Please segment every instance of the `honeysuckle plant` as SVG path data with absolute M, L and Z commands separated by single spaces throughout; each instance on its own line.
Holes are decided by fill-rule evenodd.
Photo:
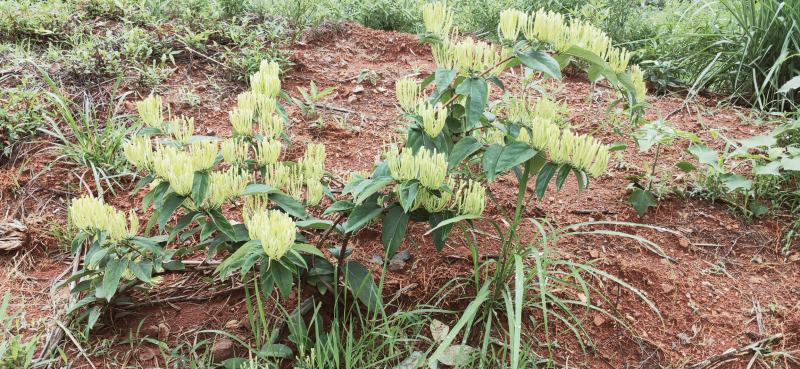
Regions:
M 570 175 L 575 175 L 580 191 L 588 187 L 590 177 L 599 177 L 606 171 L 610 158 L 609 147 L 590 135 L 576 134 L 560 116 L 561 107 L 546 97 L 534 98 L 526 93 L 516 94 L 506 91 L 498 76 L 508 69 L 520 67 L 527 73 L 539 73 L 546 78 L 561 80 L 561 70 L 571 63 L 586 70 L 592 80 L 606 79 L 632 112 L 641 109 L 645 90 L 640 68 L 628 65 L 630 56 L 626 50 L 614 46 L 605 33 L 587 23 L 542 10 L 530 14 L 511 9 L 501 12 L 499 28 L 500 44 L 494 44 L 462 37 L 452 27 L 452 12 L 442 3 L 428 3 L 422 8 L 425 32 L 419 35 L 420 40 L 429 44 L 437 69 L 421 81 L 403 78 L 395 83 L 398 105 L 408 126 L 403 142 L 389 145 L 382 162 L 367 176 L 353 175 L 341 192 L 351 198 L 336 202 L 327 211 L 348 214 L 342 232 L 356 232 L 374 220 L 383 217 L 382 240 L 388 256 L 393 255 L 405 237 L 409 221 L 428 222 L 434 245 L 439 249 L 443 247 L 454 224 L 479 218 L 486 206 L 487 186 L 502 174 L 513 171 L 518 181 L 518 193 L 509 233 L 503 236 L 503 253 L 500 268 L 506 268 L 510 246 L 514 243 L 525 200 L 527 184 L 533 179 L 537 197 L 541 199 L 552 180 L 559 190 Z M 491 99 L 491 91 L 506 93 L 502 98 Z
M 142 212 L 153 211 L 149 219 L 142 228 L 137 213 L 132 209 L 128 216 L 97 198 L 84 197 L 73 201 L 69 208 L 69 220 L 79 231 L 73 242 L 73 252 L 83 259 L 83 268 L 69 278 L 72 291 L 82 297 L 70 310 L 84 308 L 81 317 L 88 317 L 87 329 L 94 325 L 104 304 L 128 304 L 130 287 L 158 283 L 161 274 L 185 268 L 181 260 L 187 255 L 199 251 L 224 257 L 216 271 L 223 280 L 238 272 L 243 283 L 259 283 L 261 292 L 269 294 L 277 287 L 282 297 L 288 296 L 298 275 L 306 275 L 322 290 L 333 283 L 332 266 L 317 248 L 307 243 L 306 234 L 331 227 L 331 222 L 310 217 L 305 208 L 317 206 L 325 195 L 330 193 L 325 182 L 325 145 L 309 143 L 303 156 L 296 162 L 281 160 L 283 145 L 288 139 L 284 132 L 285 114 L 278 100 L 281 93 L 277 64 L 264 62 L 250 81 L 251 89 L 237 96 L 237 105 L 229 114 L 233 136 L 225 139 L 195 135 L 194 120 L 184 117 L 165 119 L 162 100 L 157 96 L 150 96 L 137 104 L 139 116 L 146 127 L 124 145 L 124 155 L 142 176 L 133 192 L 148 187 L 141 204 Z M 349 269 L 363 280 L 368 274 L 363 266 L 352 264 Z M 373 294 L 362 294 L 367 302 L 380 301 Z M 308 268 L 310 258 L 319 259 L 311 272 Z M 330 267 L 328 273 L 319 269 L 326 264 Z

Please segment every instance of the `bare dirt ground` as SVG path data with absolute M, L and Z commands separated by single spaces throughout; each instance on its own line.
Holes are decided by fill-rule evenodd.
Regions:
M 554 95 L 571 106 L 570 122 L 578 132 L 591 132 L 606 143 L 625 141 L 628 145 L 605 176 L 592 182 L 588 190 L 578 194 L 576 182 L 570 180 L 559 193 L 551 189 L 542 201 L 530 198 L 525 216 L 544 218 L 553 228 L 597 219 L 636 222 L 672 229 L 672 233 L 618 226 L 611 229 L 632 233 L 653 241 L 678 262 L 668 262 L 631 240 L 607 236 L 565 238 L 554 252 L 570 260 L 589 261 L 645 292 L 660 310 L 661 318 L 633 295 L 608 284 L 605 292 L 610 301 L 597 301 L 600 307 L 617 311 L 630 324 L 628 328 L 602 315 L 585 312 L 583 318 L 594 341 L 593 351 L 582 353 L 563 326 L 554 328 L 558 337 L 563 337 L 560 359 L 572 366 L 592 368 L 655 367 L 681 367 L 777 334 L 783 336 L 772 349 L 788 351 L 800 349 L 800 254 L 795 250 L 787 259 L 779 254 L 781 233 L 789 218 L 775 217 L 748 223 L 731 214 L 724 204 L 673 197 L 639 218 L 627 202 L 627 177 L 639 173 L 644 163 L 652 161 L 653 152 L 639 153 L 633 142 L 615 133 L 605 110 L 614 98 L 612 89 L 590 85 L 582 75 L 571 75 Z M 423 76 L 434 68 L 429 51 L 408 34 L 376 31 L 349 24 L 313 33 L 291 49 L 294 66 L 284 77 L 284 90 L 298 97 L 296 88 L 314 81 L 319 87 L 337 87 L 319 110 L 326 122 L 325 128 L 312 127 L 293 106 L 286 105 L 292 121 L 288 132 L 295 145 L 287 154 L 295 156 L 308 141 L 322 142 L 328 147 L 327 169 L 345 179 L 350 171 L 368 170 L 380 157 L 383 143 L 396 140 L 403 127 L 396 113 L 393 81 L 402 76 Z M 22 159 L 0 168 L 2 191 L 1 213 L 25 220 L 32 232 L 30 246 L 21 252 L 0 254 L 0 290 L 12 292 L 16 302 L 23 305 L 29 322 L 52 314 L 50 286 L 68 266 L 68 254 L 58 242 L 58 225 L 64 225 L 66 199 L 82 192 L 74 175 L 59 167 L 43 172 L 55 155 L 32 144 L 23 169 Z M 430 297 L 447 281 L 471 275 L 470 252 L 457 236 L 439 253 L 423 235 L 426 225 L 414 225 L 401 249 L 408 249 L 413 257 L 403 270 L 386 274 L 386 296 L 399 295 L 402 304 L 412 306 Z M 133 315 L 109 320 L 93 340 L 126 335 L 144 319 L 143 327 L 166 326 L 168 341 L 176 342 L 199 329 L 221 329 L 231 320 L 241 320 L 245 313 L 241 294 L 221 293 L 209 301 L 163 302 Z M 194 63 L 192 70 L 182 63 L 170 82 L 160 89 L 174 111 L 195 117 L 199 134 L 230 136 L 227 112 L 245 86 L 214 77 L 213 64 Z M 710 142 L 709 131 L 717 130 L 732 138 L 748 136 L 768 128 L 745 124 L 736 108 L 716 108 L 713 101 L 701 99 L 691 104 L 691 115 L 683 111 L 670 120 L 681 129 L 693 132 Z M 379 227 L 363 230 L 354 244 L 353 258 L 361 260 L 378 274 L 381 267 L 369 262 L 374 255 L 383 255 Z M 685 141 L 663 149 L 657 171 L 673 185 L 686 185 L 673 164 L 688 159 Z M 507 174 L 491 186 L 500 203 L 488 210 L 489 218 L 498 221 L 513 208 L 516 180 Z M 138 355 L 127 355 L 128 345 L 111 350 L 116 356 L 92 358 L 97 367 L 116 367 L 121 362 L 152 366 L 154 348 L 140 347 Z M 681 97 L 648 97 L 650 119 L 662 118 L 682 105 Z M 141 194 L 129 196 L 123 191 L 107 199 L 121 208 L 139 206 Z M 176 93 L 182 85 L 203 98 L 199 107 L 183 104 Z M 497 254 L 496 244 L 488 237 L 480 250 L 485 255 Z M 748 358 L 726 364 L 730 368 L 745 368 Z M 502 78 L 513 90 L 515 77 L 512 72 Z M 491 233 L 488 221 L 480 221 L 477 227 Z M 358 75 L 374 75 L 374 85 L 368 77 L 358 83 Z M 169 294 L 155 292 L 152 298 L 161 299 Z M 200 277 L 186 283 L 202 284 Z

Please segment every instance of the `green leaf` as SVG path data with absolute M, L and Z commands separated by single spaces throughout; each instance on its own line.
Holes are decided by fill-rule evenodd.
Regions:
M 618 141 L 613 143 L 609 146 L 609 151 L 618 151 L 625 150 L 627 147 L 627 143 Z
M 406 235 L 407 227 L 409 216 L 401 206 L 395 206 L 390 208 L 384 220 L 382 232 L 382 242 L 383 242 L 387 258 L 391 258 L 399 247 Z
M 642 189 L 638 188 L 633 190 L 631 194 L 629 199 L 629 203 L 633 206 L 637 213 L 641 217 L 647 212 L 648 208 L 658 206 L 655 198 L 649 191 Z
M 457 166 L 460 162 L 480 149 L 484 145 L 474 137 L 468 136 L 459 140 L 454 146 L 448 158 L 448 170 L 449 170 Z
M 110 302 L 117 290 L 123 272 L 127 269 L 128 261 L 127 259 L 113 259 L 106 264 L 103 279 L 100 288 L 97 289 L 95 295 L 99 299 L 104 299 Z
M 546 163 L 542 168 L 536 178 L 535 189 L 538 200 L 543 198 L 550 181 L 555 173 L 559 165 L 552 163 Z
M 292 246 L 292 249 L 296 250 L 296 251 L 325 258 L 325 255 L 316 247 L 312 245 L 303 243 L 297 243 Z
M 344 264 L 345 278 L 345 285 L 369 310 L 374 311 L 382 310 L 382 300 L 377 286 L 374 282 L 367 268 L 356 262 L 350 261 Z
M 137 183 L 132 192 L 133 193 L 137 193 L 145 186 L 149 184 L 153 181 L 155 177 L 152 175 L 148 175 L 143 177 L 137 182 Z
M 689 146 L 688 151 L 697 158 L 700 163 L 710 166 L 716 169 L 719 169 L 718 158 L 718 152 L 703 145 L 697 144 L 693 144 Z
M 470 214 L 464 214 L 466 215 L 461 215 L 441 221 L 435 226 L 427 232 L 425 234 L 427 235 L 441 228 L 458 222 L 464 220 L 478 219 L 477 218 L 481 217 L 476 215 Z
M 260 349 L 259 353 L 259 357 L 270 358 L 274 358 L 289 359 L 294 357 L 294 354 L 291 348 L 283 344 L 271 343 L 267 343 Z
M 269 199 L 288 214 L 293 216 L 299 219 L 305 219 L 307 216 L 305 209 L 298 201 L 293 198 L 282 193 L 274 193 L 269 195 Z
M 147 283 L 151 283 L 151 278 L 153 267 L 152 262 L 132 262 L 134 263 L 129 263 L 129 267 L 131 271 L 137 278 L 143 282 Z
M 543 72 L 545 74 L 555 79 L 561 79 L 561 69 L 557 60 L 553 58 L 545 52 L 541 50 L 532 50 L 527 52 L 522 52 L 518 51 L 516 55 L 525 66 L 534 70 Z
M 607 69 L 607 66 L 605 62 L 601 57 L 590 51 L 586 49 L 582 48 L 578 46 L 572 46 L 563 53 L 583 60 L 589 63 L 600 67 L 603 69 Z
M 781 86 L 777 92 L 783 94 L 787 93 L 792 90 L 800 88 L 800 75 L 794 77 Z
M 351 202 L 346 200 L 341 200 L 335 202 L 324 211 L 323 215 L 329 215 L 338 212 L 340 212 L 352 209 L 355 205 Z
M 756 175 L 766 175 L 781 176 L 780 172 L 781 164 L 779 161 L 775 161 L 762 165 L 755 165 L 752 170 L 752 173 Z
M 537 151 L 531 148 L 525 143 L 517 142 L 504 146 L 494 144 L 489 147 L 484 154 L 483 159 L 483 171 L 489 181 L 493 181 L 497 175 L 528 160 L 537 154 Z
M 780 162 L 784 170 L 795 171 L 800 171 L 800 156 L 792 158 L 786 157 L 782 158 Z
M 171 240 L 180 232 L 189 225 L 192 221 L 199 213 L 198 211 L 192 211 L 179 218 L 172 230 L 170 231 L 168 239 Z
M 186 198 L 185 196 L 181 196 L 175 193 L 170 193 L 167 197 L 163 205 L 160 210 L 158 219 L 159 229 L 163 231 L 164 227 L 175 211 L 183 202 Z
M 416 198 L 419 188 L 419 182 L 415 180 L 404 182 L 399 186 L 399 202 L 402 208 L 407 213 L 412 207 Z
M 752 189 L 752 181 L 738 174 L 727 173 L 719 177 L 723 185 L 729 193 L 740 189 L 747 190 Z
M 281 295 L 284 299 L 289 297 L 292 289 L 293 281 L 293 276 L 292 271 L 285 267 L 280 263 L 274 261 L 270 264 L 269 269 L 272 277 L 277 285 Z
M 226 236 L 232 240 L 236 238 L 235 231 L 233 227 L 224 216 L 218 209 L 208 210 L 209 217 L 210 216 L 215 227 Z
M 562 187 L 566 180 L 570 172 L 571 168 L 568 164 L 563 164 L 559 169 L 556 178 L 556 188 L 558 192 Z
M 351 213 L 346 222 L 344 228 L 345 232 L 355 232 L 363 227 L 382 213 L 384 209 L 378 205 L 376 201 L 369 201 L 361 205 L 356 206 Z
M 266 184 L 258 183 L 249 183 L 246 187 L 241 196 L 247 196 L 259 194 L 269 194 L 273 193 L 278 192 L 278 190 Z
M 194 173 L 193 183 L 192 190 L 192 200 L 197 204 L 201 204 L 205 197 L 208 190 L 209 184 L 209 173 L 199 171 Z
M 300 228 L 309 229 L 324 230 L 329 228 L 333 225 L 333 221 L 321 219 L 313 218 L 311 219 L 303 220 L 295 222 L 296 226 Z
M 449 70 L 440 68 L 436 70 L 434 79 L 436 87 L 434 93 L 430 97 L 430 101 L 433 103 L 437 102 L 441 97 L 448 89 L 450 85 L 455 79 L 457 75 L 457 70 Z
M 389 176 L 384 177 L 374 178 L 366 180 L 367 185 L 363 187 L 359 193 L 355 194 L 355 204 L 358 205 L 368 198 L 388 185 L 393 182 L 393 178 Z
M 429 223 L 431 228 L 435 228 L 432 231 L 432 238 L 435 246 L 438 251 L 442 250 L 452 228 L 452 225 L 450 224 L 445 225 L 440 228 L 436 228 L 435 227 L 454 215 L 450 212 L 442 212 L 440 213 L 436 213 L 430 214 L 429 219 Z
M 483 115 L 484 109 L 488 101 L 488 86 L 486 81 L 481 78 L 475 77 L 466 79 L 456 88 L 456 93 L 467 96 L 466 111 L 467 129 L 471 129 L 477 125 L 481 116 Z
M 691 163 L 686 161 L 682 161 L 675 164 L 677 168 L 678 168 L 682 171 L 687 173 L 695 170 L 697 168 Z

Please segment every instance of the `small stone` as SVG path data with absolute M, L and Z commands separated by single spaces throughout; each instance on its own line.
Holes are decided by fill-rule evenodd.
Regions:
M 398 260 L 404 262 L 410 260 L 411 256 L 410 252 L 408 250 L 404 250 L 394 255 L 391 260 Z
M 160 323 L 158 326 L 158 339 L 162 341 L 166 341 L 170 334 L 170 330 L 168 326 L 164 323 Z
M 764 278 L 763 278 L 759 276 L 751 276 L 749 279 L 750 283 L 759 284 L 761 284 L 765 282 Z
M 239 321 L 235 320 L 230 320 L 224 325 L 224 329 L 227 330 L 236 330 L 240 328 L 241 327 L 241 323 Z
M 388 267 L 390 271 L 394 271 L 395 272 L 400 271 L 405 267 L 405 263 L 404 261 L 392 259 L 390 262 Z
M 595 315 L 594 319 L 593 317 L 593 322 L 595 325 L 596 326 L 602 326 L 605 322 L 605 318 L 601 315 Z
M 234 354 L 234 344 L 232 340 L 228 338 L 221 338 L 214 342 L 212 349 L 212 357 L 215 362 L 220 362 L 232 357 Z
M 347 100 L 350 104 L 351 103 L 357 100 L 357 97 L 354 95 L 350 95 Z
M 374 255 L 370 260 L 371 263 L 378 265 L 383 265 L 384 261 L 383 261 L 382 257 L 378 256 L 379 255 Z
M 143 350 L 138 353 L 137 357 L 140 362 L 144 362 L 152 360 L 155 358 L 155 354 L 149 349 L 147 348 L 143 348 Z
M 685 238 L 680 238 L 679 241 L 679 245 L 684 248 L 689 246 L 689 240 Z
M 158 326 L 151 324 L 143 326 L 138 333 L 139 337 L 150 337 L 154 338 L 158 337 L 159 333 L 159 329 Z
M 591 258 L 598 258 L 600 254 L 599 255 L 599 251 L 593 249 L 589 251 L 589 254 Z
M 353 88 L 352 93 L 355 94 L 360 93 L 364 91 L 364 87 L 360 85 L 357 85 L 357 86 Z
M 666 294 L 670 294 L 675 291 L 675 289 L 674 285 L 665 283 L 661 285 L 662 291 Z

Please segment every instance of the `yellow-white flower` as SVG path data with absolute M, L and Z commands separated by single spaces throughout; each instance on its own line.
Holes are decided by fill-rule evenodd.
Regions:
M 396 81 L 395 86 L 397 99 L 399 104 L 404 111 L 409 112 L 413 111 L 416 107 L 418 103 L 419 93 L 419 87 L 414 80 L 407 78 L 403 78 Z
M 321 144 L 317 144 L 311 143 L 307 145 L 303 158 L 302 158 L 300 163 L 303 169 L 304 175 L 309 181 L 314 180 L 319 181 L 322 177 L 324 173 L 324 168 L 326 157 L 325 145 Z
M 418 113 L 421 117 L 423 122 L 423 131 L 430 137 L 437 137 L 445 125 L 448 113 L 446 108 L 440 103 L 433 105 L 426 103 L 422 103 L 418 109 Z
M 568 29 L 569 37 L 569 43 L 580 47 L 590 51 L 602 58 L 605 59 L 609 48 L 612 43 L 610 38 L 601 30 L 590 23 L 578 20 L 572 20 Z
M 435 150 L 432 152 L 424 148 L 420 148 L 415 157 L 419 172 L 418 173 L 418 178 L 423 187 L 430 189 L 436 189 L 440 188 L 447 174 L 447 161 L 445 155 L 441 153 L 437 153 Z
M 322 183 L 318 180 L 307 180 L 306 187 L 306 204 L 312 206 L 318 205 L 323 197 L 324 195 L 324 187 Z
M 282 118 L 278 115 L 271 112 L 265 112 L 261 111 L 263 112 L 259 116 L 259 131 L 261 135 L 269 139 L 279 138 L 283 132 L 284 128 L 284 122 Z
M 182 116 L 170 121 L 166 126 L 166 131 L 176 142 L 186 145 L 194 133 L 195 126 L 194 123 L 194 118 Z
M 132 164 L 141 170 L 149 171 L 152 165 L 152 142 L 149 136 L 134 136 L 131 140 L 123 145 L 123 152 L 128 162 Z
M 277 140 L 268 139 L 264 139 L 257 142 L 256 147 L 256 159 L 259 165 L 263 166 L 276 163 L 281 153 L 282 146 L 281 142 Z
M 259 71 L 269 76 L 279 77 L 280 67 L 278 63 L 274 61 L 262 60 L 259 66 Z
M 607 55 L 609 65 L 614 72 L 619 74 L 624 72 L 628 65 L 630 58 L 630 53 L 626 49 L 613 47 L 609 47 Z
M 180 195 L 187 195 L 191 192 L 194 174 L 194 170 L 192 157 L 185 152 L 179 151 L 173 147 L 169 146 L 161 146 L 153 152 L 153 164 L 154 172 L 162 179 L 168 182 L 173 191 Z
M 440 190 L 438 195 L 424 188 L 422 188 L 417 194 L 414 205 L 414 209 L 422 207 L 431 213 L 437 213 L 447 209 L 452 197 L 452 193 L 444 190 Z M 448 188 L 452 191 L 455 191 L 455 181 L 453 177 L 449 177 L 447 181 Z
M 646 92 L 647 92 L 643 73 L 639 65 L 633 65 L 630 70 L 632 85 L 633 83 L 635 97 L 638 103 L 643 103 L 646 99 Z
M 234 135 L 247 136 L 251 136 L 253 132 L 252 124 L 254 115 L 254 110 L 247 108 L 240 108 L 236 107 L 231 111 L 229 113 L 230 122 L 233 129 Z
M 304 174 L 303 169 L 300 165 L 291 165 L 293 166 L 288 166 L 289 172 L 286 183 L 284 187 L 286 194 L 298 201 L 302 201 L 302 194 L 303 188 L 306 182 Z
M 525 37 L 529 40 L 537 40 L 551 44 L 558 51 L 565 51 L 571 46 L 569 42 L 569 35 L 564 17 L 561 13 L 547 11 L 543 9 L 539 9 L 535 14 L 528 17 L 526 26 L 523 30 Z
M 207 193 L 202 205 L 207 208 L 219 208 L 225 202 L 240 196 L 247 186 L 248 181 L 248 177 L 233 170 L 229 170 L 225 172 L 213 172 L 209 174 L 209 183 Z
M 547 149 L 551 160 L 556 163 L 559 164 L 569 163 L 572 157 L 572 153 L 575 146 L 575 135 L 570 130 L 566 129 L 561 131 L 561 137 L 558 139 L 553 139 L 550 141 Z
M 531 125 L 530 146 L 538 150 L 542 150 L 549 149 L 553 143 L 557 143 L 560 140 L 561 130 L 558 126 L 551 122 L 542 120 L 534 120 L 534 123 Z
M 285 213 L 275 210 L 270 210 L 266 211 L 260 211 L 250 215 L 248 220 L 245 224 L 251 239 L 260 241 L 265 254 L 272 260 L 279 260 L 291 247 L 295 243 L 297 229 L 293 220 Z
M 478 182 L 469 180 L 461 184 L 456 194 L 455 208 L 460 215 L 465 215 L 480 216 L 485 208 L 485 188 Z
M 105 204 L 100 199 L 84 196 L 73 201 L 68 210 L 68 215 L 72 224 L 79 229 L 90 231 L 104 231 L 109 239 L 116 242 L 137 235 L 139 228 L 139 223 L 135 213 L 131 211 L 127 220 L 124 213 L 109 205 Z
M 499 26 L 501 37 L 506 41 L 513 42 L 517 40 L 519 33 L 526 24 L 527 22 L 527 14 L 515 9 L 506 9 L 500 13 L 500 19 Z
M 481 131 L 473 131 L 472 135 L 482 143 L 488 145 L 496 144 L 501 145 L 505 145 L 505 133 L 499 129 L 493 126 L 485 128 Z
M 249 223 L 251 218 L 253 214 L 260 212 L 265 212 L 268 208 L 268 194 L 257 194 L 255 195 L 251 195 L 244 198 L 244 203 L 242 213 L 243 217 L 243 221 L 245 224 Z
M 431 2 L 423 5 L 422 11 L 423 17 L 423 23 L 427 32 L 434 34 L 443 39 L 446 38 L 452 26 L 453 17 L 453 13 L 444 2 Z
M 278 74 L 268 70 L 260 70 L 252 75 L 250 79 L 251 89 L 256 93 L 264 94 L 269 97 L 273 98 L 279 95 L 281 87 L 281 82 Z
M 541 97 L 537 102 L 533 110 L 532 116 L 541 120 L 553 122 L 559 119 L 561 113 L 564 108 L 559 104 L 553 101 L 547 97 Z
M 139 115 L 142 120 L 148 127 L 161 128 L 163 123 L 163 106 L 161 97 L 156 95 L 151 95 L 136 104 Z
M 205 171 L 211 169 L 215 165 L 218 154 L 218 145 L 216 141 L 206 140 L 197 142 L 190 145 L 191 148 L 190 155 L 192 159 L 192 168 L 196 171 Z
M 396 145 L 391 145 L 389 151 L 384 155 L 386 156 L 391 175 L 395 180 L 402 181 L 408 181 L 416 178 L 418 173 L 418 167 L 415 158 L 410 149 L 405 149 L 401 154 Z
M 278 188 L 285 188 L 289 184 L 291 175 L 291 171 L 290 167 L 281 162 L 280 162 L 266 166 L 266 170 L 264 178 L 265 183 L 273 187 Z
M 249 157 L 249 145 L 245 142 L 239 139 L 231 138 L 222 142 L 221 149 L 221 153 L 224 161 L 232 165 L 242 165 Z

